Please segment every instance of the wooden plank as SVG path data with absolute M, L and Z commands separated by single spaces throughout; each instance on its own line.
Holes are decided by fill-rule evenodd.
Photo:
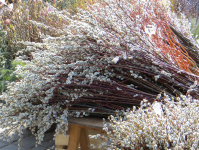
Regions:
M 87 133 L 88 131 L 88 135 L 92 135 L 101 134 L 106 134 L 106 131 L 104 130 L 92 130 L 88 129 Z
M 85 127 L 87 126 L 78 125 L 81 127 L 79 128 L 84 128 L 88 130 L 92 130 L 100 132 L 106 132 L 102 129 L 100 129 L 89 127 Z
M 80 137 L 80 142 L 81 150 L 90 150 L 90 145 L 88 135 L 87 129 L 83 128 L 81 128 Z
M 78 150 L 79 139 L 80 135 L 80 129 L 81 129 L 79 125 L 74 124 L 70 124 L 70 130 L 69 137 L 68 150 Z
M 103 127 L 103 118 L 101 117 L 85 117 L 81 118 L 69 118 L 68 121 L 70 123 L 79 125 L 87 127 L 89 127 L 97 129 L 102 129 Z
M 64 145 L 62 146 L 68 145 L 69 136 L 68 138 L 68 136 L 66 137 L 62 134 L 58 134 L 55 138 L 55 145 L 60 145 L 58 146 Z

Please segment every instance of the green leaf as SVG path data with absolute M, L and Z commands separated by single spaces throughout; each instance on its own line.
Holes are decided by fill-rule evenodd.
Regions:
M 5 37 L 7 35 L 7 31 L 0 31 L 0 37 Z
M 18 64 L 19 65 L 20 65 L 24 67 L 25 65 L 26 64 L 20 61 L 13 61 L 12 63 L 14 70 Z

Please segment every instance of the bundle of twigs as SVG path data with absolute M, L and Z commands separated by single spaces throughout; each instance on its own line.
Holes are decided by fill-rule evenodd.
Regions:
M 196 90 L 191 89 L 196 81 L 197 83 L 199 74 L 198 63 L 199 52 L 197 46 L 174 26 L 167 15 L 159 4 L 158 2 L 154 2 L 155 8 L 155 15 L 149 13 L 150 7 L 151 6 L 147 6 L 148 12 L 150 16 L 149 18 L 145 17 L 140 24 L 140 32 L 146 33 L 146 26 L 149 25 L 156 26 L 156 33 L 149 37 L 150 46 L 148 46 L 143 39 L 138 36 L 134 35 L 137 39 L 133 42 L 143 44 L 143 45 L 132 50 L 133 49 L 128 48 L 135 44 L 123 38 L 118 46 L 107 44 L 98 44 L 95 39 L 88 39 L 90 42 L 85 44 L 91 44 L 96 48 L 90 47 L 88 55 L 96 54 L 90 63 L 90 67 L 100 67 L 99 76 L 107 73 L 106 77 L 108 77 L 109 81 L 100 81 L 97 77 L 92 80 L 92 83 L 88 83 L 83 85 L 77 84 L 84 81 L 85 77 L 74 77 L 71 84 L 63 85 L 65 91 L 73 91 L 78 88 L 86 90 L 87 95 L 80 97 L 76 100 L 71 102 L 67 106 L 71 111 L 75 111 L 81 109 L 87 110 L 87 108 L 91 108 L 95 109 L 95 113 L 108 113 L 127 108 L 134 105 L 138 106 L 143 99 L 147 99 L 151 102 L 162 98 L 156 96 L 163 92 L 170 96 L 174 99 L 181 95 L 189 94 L 195 98 L 199 98 L 197 90 L 197 85 L 195 86 Z M 136 21 L 135 16 L 140 15 L 140 10 L 134 10 L 128 14 L 119 1 L 115 3 L 117 7 L 123 11 L 123 13 L 133 21 Z M 99 22 L 103 24 L 103 29 L 113 38 L 121 34 L 113 28 L 115 27 L 109 25 L 104 22 Z M 103 65 L 94 63 L 91 62 L 110 56 L 116 54 L 112 63 L 108 63 Z M 57 91 L 55 91 L 53 99 L 55 100 L 64 101 L 65 97 Z M 67 79 L 68 75 L 61 74 L 57 78 L 58 81 Z M 117 12 L 114 12 L 120 21 L 127 23 Z M 109 53 L 103 50 L 107 48 L 113 50 Z M 111 7 L 107 2 L 103 4 Z M 82 70 L 74 69 L 78 72 Z M 73 55 L 68 53 L 67 56 Z M 130 28 L 128 24 L 126 28 Z M 79 68 L 78 64 L 75 68 Z M 96 8 L 91 6 L 91 8 L 96 9 Z M 134 32 L 132 32 L 133 37 Z
M 30 51 L 33 59 L 27 63 L 25 67 L 18 66 L 16 73 L 20 74 L 24 77 L 19 82 L 11 83 L 6 93 L 3 93 L 2 98 L 7 102 L 7 106 L 2 108 L 0 112 L 3 117 L 0 123 L 0 127 L 11 127 L 3 135 L 9 134 L 11 130 L 22 133 L 22 129 L 29 127 L 33 129 L 38 125 L 38 140 L 41 141 L 43 134 L 54 122 L 58 123 L 57 134 L 59 129 L 65 134 L 68 117 L 86 115 L 91 112 L 97 114 L 108 114 L 134 106 L 139 106 L 142 100 L 146 99 L 150 102 L 157 100 L 161 100 L 165 93 L 175 100 L 177 96 L 188 94 L 198 99 L 199 98 L 198 87 L 199 72 L 198 65 L 198 55 L 199 51 L 192 37 L 187 20 L 183 18 L 180 19 L 167 8 L 166 12 L 157 0 L 147 1 L 149 0 L 105 0 L 92 5 L 88 5 L 87 10 L 80 10 L 76 15 L 72 16 L 67 11 L 60 11 L 46 3 L 49 8 L 48 17 L 61 18 L 66 22 L 66 27 L 58 28 L 33 20 L 29 20 L 30 23 L 38 27 L 38 31 L 49 30 L 56 33 L 61 36 L 45 35 L 40 32 L 40 37 L 44 42 L 19 42 L 16 44 L 23 44 L 29 47 L 23 51 Z M 19 56 L 18 60 L 23 58 Z
M 175 24 L 175 22 L 170 20 L 171 18 L 160 4 L 156 1 L 151 2 L 152 5 L 148 2 L 143 3 L 138 1 L 129 2 L 125 1 L 114 1 L 110 2 L 102 2 L 95 5 L 89 5 L 89 12 L 92 16 L 86 16 L 84 11 L 72 17 L 73 20 L 87 23 L 90 26 L 95 26 L 91 20 L 94 18 L 102 31 L 106 33 L 103 38 L 99 39 L 89 35 L 86 30 L 71 23 L 68 27 L 71 31 L 72 40 L 65 38 L 68 49 L 63 49 L 55 54 L 62 57 L 63 64 L 67 66 L 63 73 L 51 73 L 47 70 L 43 72 L 36 72 L 47 78 L 50 75 L 56 75 L 52 81 L 47 83 L 47 87 L 39 90 L 39 93 L 46 92 L 52 88 L 53 96 L 46 102 L 50 105 L 61 105 L 61 107 L 75 113 L 78 111 L 83 112 L 92 110 L 92 113 L 103 114 L 108 114 L 112 113 L 116 110 L 120 110 L 125 109 L 134 105 L 138 106 L 144 98 L 152 102 L 156 99 L 157 95 L 164 92 L 174 98 L 187 93 L 194 82 L 198 80 L 198 49 L 191 40 L 189 34 L 186 38 L 186 33 L 181 33 Z M 116 26 L 113 26 L 114 21 L 110 23 L 103 19 L 108 17 L 108 11 L 112 11 L 112 14 L 125 28 L 119 30 Z M 35 105 L 43 104 L 43 102 L 33 96 L 29 101 Z M 198 94 L 197 90 L 192 90 L 187 94 L 191 94 L 194 98 L 198 98 Z M 46 99 L 47 94 L 40 94 L 40 98 Z M 90 19 L 81 19 L 82 15 Z M 138 4 L 140 8 L 134 9 Z M 105 16 L 102 16 L 104 8 Z M 144 9 L 148 13 L 145 15 Z M 156 31 L 147 31 L 152 29 Z M 117 43 L 111 43 L 117 40 Z M 128 28 L 131 36 L 127 31 Z M 131 3 L 131 7 L 127 6 Z M 61 83 L 56 85 L 54 83 Z

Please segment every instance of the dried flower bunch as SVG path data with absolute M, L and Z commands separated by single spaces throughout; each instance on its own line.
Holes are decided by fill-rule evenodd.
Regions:
M 194 149 L 198 149 L 199 145 L 198 141 L 199 127 L 198 129 L 199 111 L 199 103 L 198 99 L 194 99 L 190 96 L 181 95 L 175 103 L 173 99 L 172 101 L 169 96 L 165 94 L 162 98 L 163 103 L 155 102 L 151 105 L 146 99 L 141 103 L 140 108 L 136 110 L 136 106 L 131 111 L 124 112 L 123 117 L 117 116 L 110 116 L 110 123 L 106 123 L 104 126 L 104 130 L 106 130 L 108 134 L 102 138 L 106 141 L 99 146 L 100 148 L 104 147 L 108 150 L 119 150 L 123 149 L 134 150 L 160 150 L 171 149 L 175 150 Z M 109 139 L 109 143 L 105 142 Z
M 7 137 L 19 133 L 19 146 L 23 135 L 23 129 L 30 127 L 34 132 L 34 127 L 38 126 L 38 132 L 36 133 L 37 143 L 35 144 L 40 144 L 43 139 L 44 134 L 50 127 L 53 123 L 57 123 L 56 135 L 60 129 L 64 134 L 67 129 L 67 117 L 79 117 L 90 114 L 90 112 L 100 114 L 112 114 L 117 110 L 121 110 L 135 105 L 139 105 L 143 99 L 153 102 L 157 95 L 163 91 L 173 99 L 177 96 L 188 93 L 195 98 L 199 97 L 197 90 L 198 70 L 198 49 L 190 31 L 190 26 L 188 20 L 182 15 L 180 19 L 175 14 L 171 12 L 168 5 L 167 11 L 155 0 L 134 0 L 130 1 L 126 0 L 106 0 L 87 5 L 87 10 L 78 9 L 78 14 L 72 15 L 64 9 L 60 11 L 56 8 L 47 3 L 40 1 L 45 8 L 50 8 L 48 15 L 49 21 L 51 17 L 58 21 L 62 20 L 62 26 L 54 24 L 51 27 L 42 17 L 38 20 L 29 18 L 27 22 L 36 28 L 41 41 L 19 40 L 14 44 L 21 44 L 28 47 L 19 51 L 18 53 L 31 52 L 32 60 L 21 56 L 15 59 L 28 63 L 25 67 L 18 66 L 16 72 L 24 78 L 17 82 L 11 83 L 7 92 L 3 93 L 1 98 L 7 102 L 0 110 L 1 117 L 0 127 L 7 128 L 0 136 Z M 57 35 L 48 34 L 53 32 Z

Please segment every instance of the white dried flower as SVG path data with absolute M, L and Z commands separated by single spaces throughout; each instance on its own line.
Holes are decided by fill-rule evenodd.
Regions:
M 115 56 L 117 57 L 113 58 L 112 62 L 115 64 L 118 62 L 120 57 L 119 56 Z

